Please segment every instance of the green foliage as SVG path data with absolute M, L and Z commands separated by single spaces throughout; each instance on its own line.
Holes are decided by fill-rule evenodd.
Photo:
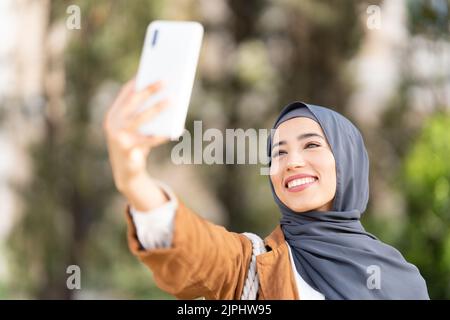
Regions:
M 407 201 L 408 209 L 408 224 L 401 242 L 407 256 L 411 258 L 412 262 L 417 264 L 424 276 L 428 281 L 431 296 L 438 298 L 450 298 L 450 164 L 449 160 L 450 150 L 450 116 L 446 114 L 438 114 L 427 121 L 417 142 L 412 149 L 406 159 L 404 168 L 403 187 Z

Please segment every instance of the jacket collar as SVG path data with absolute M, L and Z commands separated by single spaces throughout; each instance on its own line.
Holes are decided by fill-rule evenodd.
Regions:
M 299 298 L 294 275 L 290 261 L 288 248 L 280 225 L 278 225 L 272 233 L 265 238 L 265 244 L 269 251 L 256 257 L 258 270 L 258 275 L 260 282 L 260 287 L 264 299 L 282 299 L 295 300 Z
M 274 250 L 281 246 L 285 244 L 285 238 L 282 230 L 280 225 L 278 225 L 272 232 L 270 235 L 265 238 L 265 244 L 273 250 Z

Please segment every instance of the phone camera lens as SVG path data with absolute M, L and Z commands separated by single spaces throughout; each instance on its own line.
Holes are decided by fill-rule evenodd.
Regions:
M 151 46 L 152 45 L 153 48 L 156 44 L 157 39 L 158 35 L 158 29 L 155 29 L 153 35 L 152 42 Z

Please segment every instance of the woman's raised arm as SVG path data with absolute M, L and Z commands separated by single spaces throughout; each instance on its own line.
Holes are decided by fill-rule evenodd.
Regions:
M 168 200 L 163 192 L 152 180 L 147 170 L 146 162 L 150 149 L 165 142 L 169 139 L 163 137 L 145 136 L 138 133 L 138 128 L 143 124 L 157 115 L 162 109 L 168 105 L 168 101 L 163 101 L 141 112 L 139 109 L 146 100 L 161 90 L 161 83 L 156 83 L 139 92 L 134 91 L 135 83 L 134 79 L 124 85 L 108 112 L 104 121 L 104 130 L 106 135 L 111 166 L 116 187 L 128 200 L 131 206 L 140 211 L 147 212 L 162 205 Z
M 173 222 L 173 236 L 170 247 L 147 250 L 143 247 L 138 238 L 135 224 L 129 212 L 127 214 L 129 247 L 133 253 L 152 270 L 156 282 L 160 288 L 180 298 L 194 298 L 202 296 L 211 299 L 239 299 L 242 291 L 252 252 L 251 242 L 243 235 L 231 232 L 202 218 L 184 206 L 181 200 L 177 199 L 176 213 Z M 155 84 L 140 92 L 134 92 L 134 80 L 124 86 L 105 117 L 104 128 L 107 138 L 109 155 L 116 187 L 126 197 L 133 208 L 141 212 L 147 213 L 170 201 L 158 184 L 154 182 L 147 170 L 146 161 L 151 148 L 165 142 L 167 138 L 142 136 L 138 132 L 138 128 L 144 123 L 155 116 L 166 106 L 168 102 L 162 102 L 142 112 L 137 112 L 143 103 L 152 95 L 157 93 L 161 88 L 161 84 Z

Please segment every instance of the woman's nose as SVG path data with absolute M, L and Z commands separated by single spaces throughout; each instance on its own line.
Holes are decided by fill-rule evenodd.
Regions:
M 304 167 L 305 166 L 305 162 L 303 158 L 299 155 L 296 155 L 296 156 L 289 159 L 287 166 L 287 170 L 292 170 L 298 168 Z

